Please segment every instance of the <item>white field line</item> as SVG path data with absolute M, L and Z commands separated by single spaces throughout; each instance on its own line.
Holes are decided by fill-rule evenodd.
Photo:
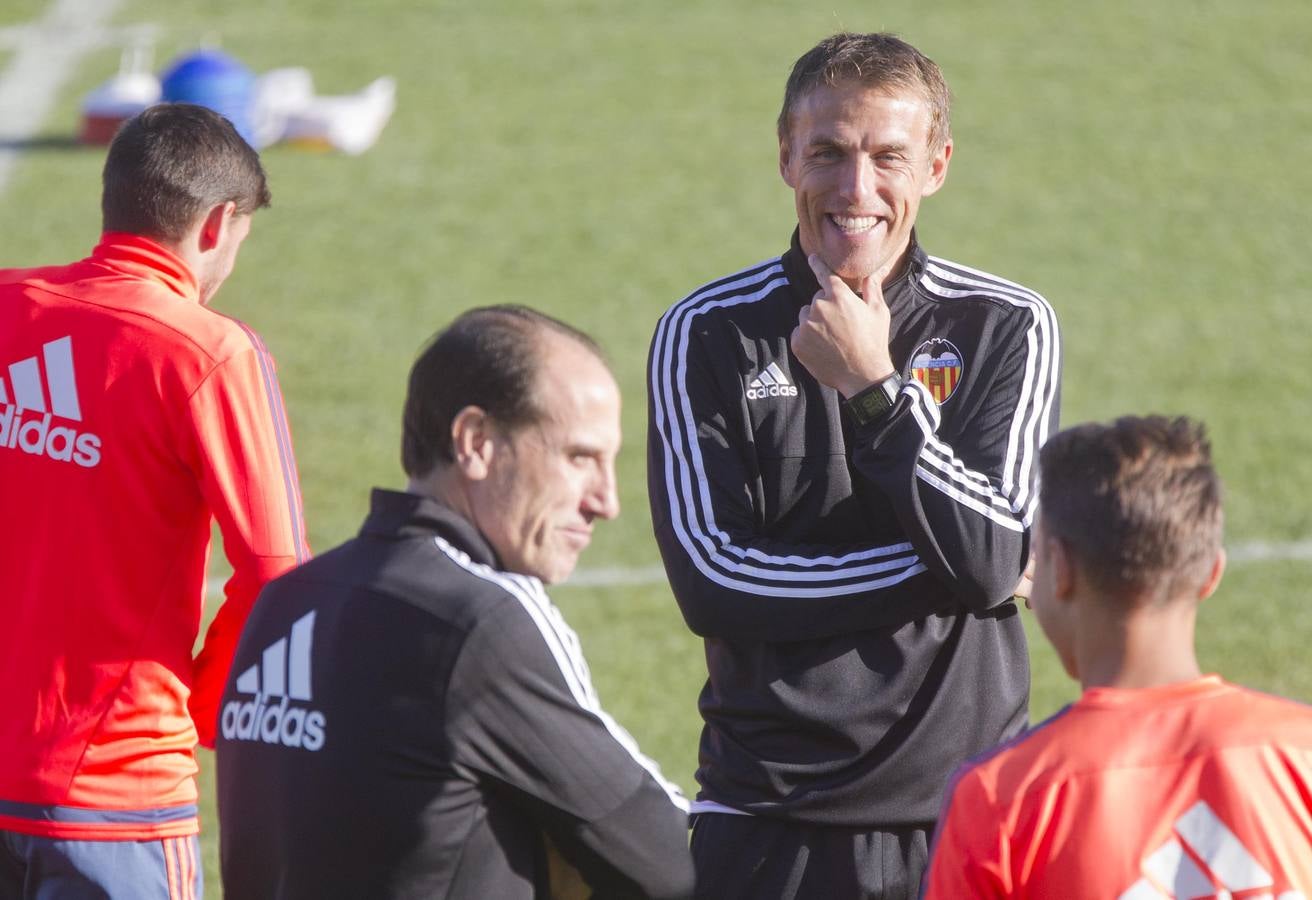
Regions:
M 585 568 L 577 571 L 565 582 L 550 587 L 550 592 L 567 588 L 608 588 L 658 585 L 667 583 L 664 570 L 659 564 L 648 566 Z M 1312 562 L 1312 540 L 1289 542 L 1254 541 L 1227 547 L 1227 558 L 1229 566 L 1241 566 L 1258 563 L 1283 562 Z M 206 585 L 207 598 L 216 599 L 221 598 L 223 585 L 227 576 L 208 578 Z
M 563 587 L 605 587 L 642 586 L 667 583 L 664 567 L 657 565 L 639 567 L 608 567 L 592 569 L 588 568 L 578 570 L 568 579 L 559 585 L 552 586 L 552 589 Z
M 567 581 L 549 587 L 549 592 L 565 588 L 616 587 L 648 586 L 667 583 L 663 567 L 656 565 L 631 567 L 608 567 L 592 569 L 578 569 Z M 224 584 L 228 575 L 208 577 L 206 584 L 206 597 L 212 599 L 221 598 Z
M 0 74 L 0 191 L 6 185 L 25 142 L 37 134 L 56 100 L 60 89 L 82 55 L 102 43 L 107 35 L 103 24 L 114 12 L 120 0 L 55 0 L 40 20 L 28 25 L 5 29 L 6 44 L 13 50 L 9 63 Z
M 1312 561 L 1312 539 L 1293 542 L 1277 542 L 1253 541 L 1227 548 L 1227 562 L 1231 565 L 1241 565 L 1253 563 L 1291 561 Z

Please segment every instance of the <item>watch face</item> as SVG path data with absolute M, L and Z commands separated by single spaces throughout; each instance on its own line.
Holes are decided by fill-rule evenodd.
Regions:
M 881 389 L 876 389 L 864 394 L 862 398 L 862 411 L 868 416 L 872 417 L 887 409 L 890 405 L 887 398 Z
M 900 384 L 900 378 L 895 375 L 867 388 L 848 400 L 846 405 L 857 424 L 864 425 L 878 417 L 893 406 Z
M 844 404 L 850 415 L 858 425 L 865 425 L 882 415 L 896 404 L 903 383 L 901 375 L 895 372 L 883 380 L 872 385 L 847 400 Z

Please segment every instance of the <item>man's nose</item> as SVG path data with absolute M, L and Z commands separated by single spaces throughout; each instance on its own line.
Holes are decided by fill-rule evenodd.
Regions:
M 840 191 L 845 199 L 854 205 L 862 205 L 875 191 L 876 174 L 873 162 L 866 154 L 856 154 L 845 162 L 840 177 Z
M 602 519 L 613 519 L 618 516 L 620 509 L 617 486 L 617 481 L 613 464 L 608 463 L 599 467 L 585 496 L 585 502 L 588 512 Z

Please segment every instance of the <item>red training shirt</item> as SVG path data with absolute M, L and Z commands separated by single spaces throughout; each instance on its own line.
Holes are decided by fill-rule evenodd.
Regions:
M 927 900 L 1010 897 L 1117 900 L 1163 900 L 1168 897 L 1303 900 L 1312 895 L 1312 708 L 1231 685 L 1212 675 L 1193 681 L 1144 690 L 1090 689 L 1077 702 L 1031 732 L 958 773 L 937 837 L 928 878 Z
M 141 840 L 197 832 L 194 744 L 213 744 L 219 697 L 242 625 L 263 583 L 309 557 L 292 446 L 271 357 L 251 328 L 201 306 L 196 279 L 182 260 L 153 240 L 107 232 L 88 259 L 64 266 L 0 272 L 0 622 L 0 829 L 61 838 Z M 191 658 L 201 620 L 211 517 L 217 519 L 234 573 L 199 656 Z

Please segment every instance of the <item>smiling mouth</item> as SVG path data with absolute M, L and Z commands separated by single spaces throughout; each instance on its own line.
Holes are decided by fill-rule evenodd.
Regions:
M 859 235 L 873 230 L 883 220 L 877 216 L 846 216 L 828 213 L 827 218 L 841 232 L 848 235 Z

